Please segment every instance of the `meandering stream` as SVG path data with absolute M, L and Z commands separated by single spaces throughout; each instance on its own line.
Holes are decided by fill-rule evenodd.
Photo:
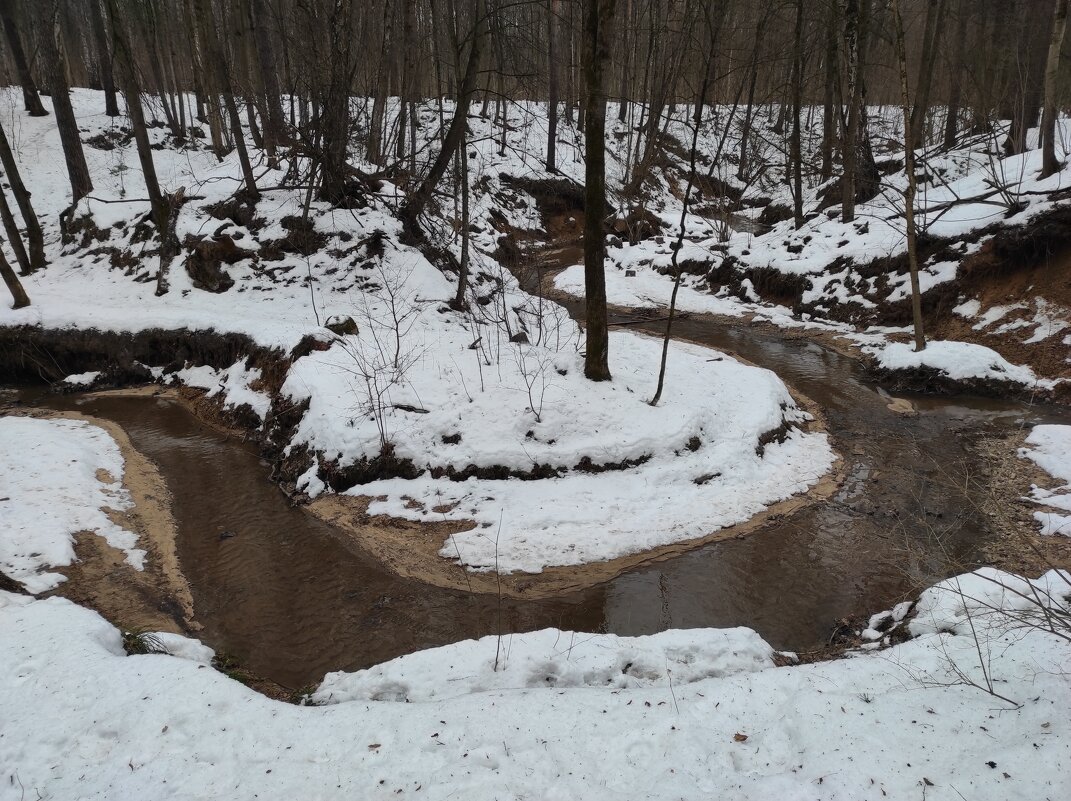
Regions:
M 317 682 L 326 671 L 358 669 L 418 649 L 482 635 L 546 627 L 636 635 L 677 627 L 752 626 L 777 648 L 806 651 L 823 646 L 838 618 L 885 608 L 950 570 L 946 551 L 970 559 L 992 531 L 963 490 L 973 457 L 967 446 L 981 426 L 1001 431 L 1043 420 L 1069 420 L 1065 411 L 983 399 L 914 397 L 920 414 L 906 418 L 887 409 L 888 399 L 866 382 L 859 363 L 823 347 L 695 317 L 677 322 L 678 335 L 732 352 L 776 372 L 791 386 L 819 404 L 848 467 L 848 478 L 834 498 L 770 525 L 747 538 L 720 542 L 627 572 L 596 588 L 554 599 L 515 601 L 436 588 L 392 575 L 339 532 L 296 507 L 270 482 L 268 468 L 251 447 L 211 430 L 175 401 L 148 397 L 33 395 L 33 404 L 58 409 L 72 408 L 119 423 L 128 433 L 134 446 L 159 464 L 173 498 L 182 567 L 191 585 L 203 640 L 229 654 L 254 673 L 293 689 Z

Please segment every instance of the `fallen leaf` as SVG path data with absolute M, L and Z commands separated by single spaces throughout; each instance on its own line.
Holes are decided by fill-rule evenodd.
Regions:
M 734 735 L 734 740 L 737 742 L 743 742 L 748 739 L 748 735 L 739 732 Z

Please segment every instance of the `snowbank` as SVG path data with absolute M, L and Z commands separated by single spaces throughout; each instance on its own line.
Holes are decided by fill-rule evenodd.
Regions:
M 553 629 L 472 640 L 410 654 L 362 671 L 329 673 L 311 697 L 312 704 L 336 704 L 355 700 L 424 702 L 483 692 L 532 688 L 581 688 L 622 689 L 679 686 L 714 677 L 724 677 L 774 667 L 774 650 L 751 628 L 670 630 L 653 635 L 636 637 L 561 631 Z
M 1036 425 L 1026 439 L 1026 447 L 1020 449 L 1020 456 L 1031 460 L 1054 478 L 1065 483 L 1051 489 L 1034 486 L 1029 497 L 1049 510 L 1034 512 L 1034 518 L 1041 524 L 1041 535 L 1059 534 L 1071 537 L 1071 425 Z
M 912 343 L 891 342 L 883 345 L 863 347 L 864 352 L 874 356 L 879 367 L 892 371 L 904 371 L 928 368 L 936 371 L 942 376 L 956 381 L 975 380 L 1005 382 L 1027 386 L 1050 387 L 1054 382 L 1040 379 L 1026 366 L 1012 364 L 990 348 L 971 343 L 955 341 L 928 341 L 924 350 L 916 352 Z
M 137 535 L 118 526 L 108 517 L 107 510 L 124 511 L 133 505 L 128 493 L 122 486 L 124 461 L 117 444 L 105 430 L 81 420 L 58 419 L 53 420 L 0 416 L 0 440 L 5 448 L 0 470 L 0 570 L 22 583 L 32 594 L 50 590 L 66 579 L 63 575 L 46 570 L 71 564 L 76 560 L 73 534 L 90 531 L 126 554 L 126 562 L 137 569 L 143 569 L 145 552 L 137 547 Z
M 1063 798 L 1071 791 L 1071 686 L 1066 679 L 1067 644 L 1044 630 L 995 625 L 980 627 L 977 636 L 939 633 L 963 628 L 957 593 L 945 604 L 922 601 L 932 631 L 894 648 L 827 663 L 737 673 L 737 657 L 726 658 L 727 673 L 687 682 L 682 649 L 694 648 L 698 666 L 730 645 L 747 663 L 762 641 L 744 633 L 678 632 L 640 640 L 592 638 L 568 651 L 566 634 L 537 633 L 524 643 L 504 641 L 508 678 L 480 683 L 460 678 L 474 671 L 488 679 L 497 643 L 491 638 L 406 657 L 383 666 L 371 681 L 354 679 L 353 700 L 306 708 L 272 701 L 196 662 L 163 655 L 125 656 L 118 631 L 94 613 L 58 598 L 41 601 L 0 592 L 0 696 L 5 699 L 0 725 L 0 798 L 132 798 L 499 799 L 630 799 L 913 798 L 1003 801 L 1009 798 Z M 660 650 L 669 662 L 649 686 L 630 686 L 625 677 L 598 688 L 583 680 L 589 665 L 597 681 L 624 656 L 637 652 L 655 674 Z M 570 676 L 585 686 L 571 687 L 528 681 L 542 651 L 557 676 Z M 368 697 L 394 681 L 422 694 L 423 703 L 396 703 Z M 984 686 L 986 674 L 1015 708 L 967 682 Z M 333 676 L 324 687 L 340 687 L 346 677 Z

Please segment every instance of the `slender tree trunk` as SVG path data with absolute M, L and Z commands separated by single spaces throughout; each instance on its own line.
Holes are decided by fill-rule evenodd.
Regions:
M 466 308 L 465 294 L 467 288 L 470 257 L 470 209 L 469 186 L 469 171 L 466 141 L 466 136 L 463 130 L 462 143 L 457 153 L 458 157 L 461 188 L 461 224 L 462 242 L 457 291 L 452 305 L 454 309 L 459 310 Z
M 1056 125 L 1058 113 L 1057 104 L 1057 92 L 1061 61 L 1061 50 L 1066 28 L 1069 0 L 1057 0 L 1054 16 L 1051 40 L 1046 63 L 1044 93 L 1044 109 L 1041 130 L 1043 160 L 1040 178 L 1046 178 L 1060 171 L 1061 165 L 1057 159 L 1055 151 L 1056 137 Z
M 711 26 L 709 46 L 707 50 L 707 62 L 702 85 L 699 93 L 689 153 L 689 168 L 683 200 L 677 239 L 671 255 L 671 271 L 674 278 L 663 341 L 658 378 L 655 392 L 649 404 L 654 407 L 659 403 L 664 387 L 669 346 L 675 314 L 677 298 L 682 276 L 679 261 L 679 256 L 685 237 L 687 217 L 693 189 L 697 175 L 696 165 L 697 161 L 698 139 L 702 123 L 704 99 L 708 90 L 711 78 L 711 68 L 716 38 L 715 29 Z M 725 142 L 723 137 L 718 149 Z M 801 7 L 803 0 L 797 0 Z
M 790 158 L 792 166 L 793 212 L 795 226 L 798 230 L 804 225 L 803 206 L 801 128 L 803 82 L 803 0 L 796 0 L 793 59 L 792 102 L 793 119 L 790 140 Z
M 140 89 L 136 76 L 134 63 L 127 36 L 122 24 L 122 17 L 117 6 L 118 0 L 104 0 L 113 37 L 113 51 L 116 56 L 123 91 L 140 164 L 152 212 L 154 224 L 162 238 L 167 230 L 170 211 L 169 203 L 160 190 L 140 97 Z
M 22 236 L 9 206 L 5 192 L 0 187 L 0 217 L 19 266 L 19 270 L 22 275 L 29 275 L 32 271 L 31 264 L 22 240 Z
M 13 300 L 12 308 L 17 309 L 25 307 L 30 305 L 30 300 L 18 277 L 8 262 L 1 249 L 0 251 L 0 274 L 12 296 Z
M 266 0 L 250 0 L 250 11 L 261 81 L 264 91 L 266 113 L 263 120 L 264 135 L 269 147 L 273 147 L 284 140 L 286 136 L 286 128 L 281 105 L 281 94 L 273 45 L 267 23 L 268 17 L 264 4 Z
M 830 3 L 826 35 L 825 67 L 823 89 L 823 133 L 821 151 L 821 170 L 820 177 L 823 182 L 831 180 L 833 173 L 833 154 L 836 136 L 837 113 L 834 107 L 835 101 L 837 78 L 839 69 L 837 25 L 838 19 L 838 3 Z
M 67 73 L 67 61 L 62 38 L 59 18 L 44 19 L 46 29 L 41 32 L 40 40 L 44 59 L 50 64 L 52 103 L 72 191 L 72 208 L 94 188 L 85 158 L 77 122 L 70 98 Z
M 605 180 L 605 156 L 606 68 L 610 61 L 611 34 L 616 0 L 583 0 L 583 45 L 582 56 L 585 91 L 585 207 L 584 242 L 586 314 L 586 343 L 585 376 L 592 381 L 611 380 L 608 362 L 608 329 L 604 265 L 605 259 L 605 238 L 603 226 L 606 213 Z
M 557 32 L 558 26 L 557 20 L 560 10 L 559 6 L 560 0 L 547 0 L 548 38 L 548 128 L 546 167 L 548 172 L 556 172 L 556 141 L 557 137 L 559 92 L 558 81 L 558 68 L 557 64 L 558 54 Z
M 911 144 L 915 149 L 925 146 L 925 122 L 929 107 L 929 102 L 938 49 L 943 35 L 945 14 L 947 7 L 947 0 L 929 0 L 923 37 L 921 58 L 914 101 L 910 119 Z
M 859 34 L 860 0 L 846 0 L 844 17 L 845 21 L 844 41 L 847 64 L 847 85 L 846 98 L 848 106 L 846 123 L 842 139 L 842 221 L 846 223 L 855 221 L 855 209 L 857 150 L 856 144 L 858 136 L 861 109 L 860 92 L 860 59 Z
M 3 25 L 10 51 L 22 89 L 25 109 L 31 116 L 45 116 L 49 113 L 44 107 L 40 98 L 37 86 L 33 78 L 14 17 L 13 0 L 0 0 L 0 21 Z
M 964 3 L 960 2 L 957 7 L 957 18 L 955 34 L 955 57 L 951 69 L 949 99 L 947 106 L 943 143 L 944 149 L 951 149 L 955 144 L 958 132 L 958 121 L 962 100 L 964 74 L 966 69 L 967 41 L 967 24 L 970 16 Z
M 901 92 L 901 101 L 904 125 L 905 169 L 907 180 L 907 187 L 904 193 L 906 234 L 910 276 L 915 347 L 916 352 L 924 350 L 926 345 L 922 319 L 916 225 L 914 215 L 914 204 L 917 190 L 916 183 L 914 151 L 912 139 L 911 123 L 912 109 L 909 94 L 907 59 L 903 24 L 900 8 L 900 0 L 892 0 L 892 7 L 895 31 L 896 47 L 899 65 Z
M 23 219 L 28 247 L 31 270 L 41 269 L 46 265 L 42 229 L 32 206 L 29 192 L 24 185 L 3 127 L 0 124 L 0 162 L 3 166 L 8 181 Z
M 120 115 L 117 100 L 117 96 L 112 63 L 112 54 L 108 42 L 108 37 L 99 0 L 91 0 L 89 13 L 94 37 L 96 41 L 100 63 L 101 79 L 105 96 L 105 112 L 107 116 L 116 117 Z

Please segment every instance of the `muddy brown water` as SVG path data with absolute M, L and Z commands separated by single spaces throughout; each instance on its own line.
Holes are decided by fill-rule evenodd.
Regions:
M 1004 430 L 1044 420 L 1069 420 L 1065 411 L 983 399 L 913 397 L 920 415 L 906 418 L 888 411 L 886 398 L 864 380 L 861 366 L 845 356 L 806 341 L 787 341 L 748 329 L 693 317 L 677 322 L 678 335 L 732 352 L 772 370 L 823 408 L 835 444 L 847 461 L 848 477 L 837 495 L 743 539 L 720 542 L 632 570 L 590 590 L 548 600 L 511 601 L 436 588 L 394 576 L 330 526 L 293 506 L 269 480 L 267 465 L 251 447 L 216 432 L 172 400 L 147 397 L 37 396 L 35 405 L 78 410 L 120 423 L 136 448 L 157 462 L 173 496 L 181 564 L 191 584 L 202 639 L 255 673 L 294 689 L 316 682 L 329 670 L 356 670 L 419 649 L 483 635 L 548 627 L 639 636 L 671 628 L 749 626 L 778 648 L 805 652 L 826 645 L 832 625 L 845 616 L 885 609 L 952 570 L 944 551 L 969 560 L 992 532 L 962 488 L 974 466 L 968 445 L 980 429 Z M 667 392 L 673 392 L 673 374 L 667 376 Z

